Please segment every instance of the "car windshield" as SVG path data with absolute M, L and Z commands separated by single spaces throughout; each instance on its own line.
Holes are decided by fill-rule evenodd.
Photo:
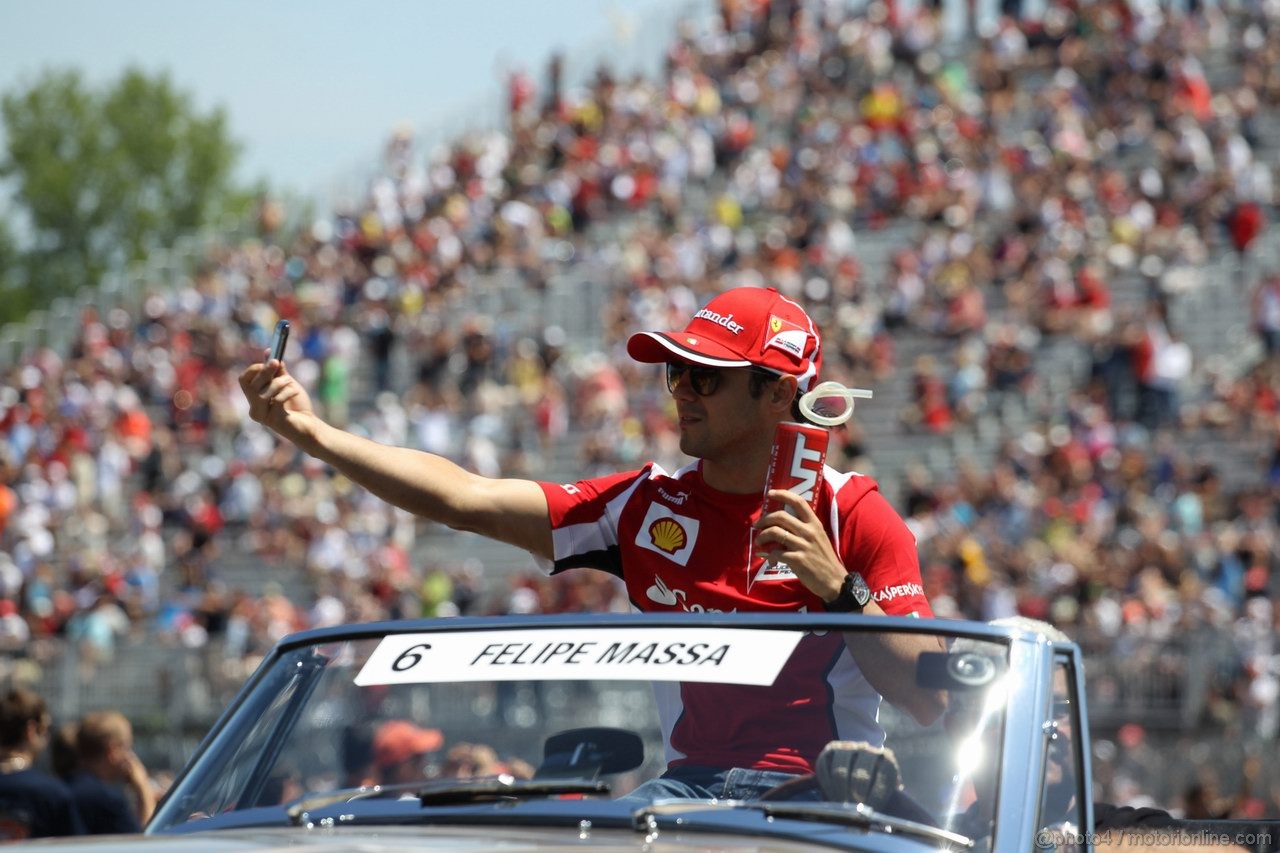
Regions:
M 303 637 L 267 660 L 207 739 L 147 828 L 160 832 L 343 819 L 439 820 L 443 811 L 499 801 L 532 810 L 571 801 L 573 818 L 627 816 L 710 802 L 644 784 L 676 766 L 763 768 L 778 784 L 760 799 L 726 790 L 714 805 L 759 812 L 762 800 L 782 814 L 802 815 L 803 809 L 860 824 L 864 830 L 986 838 L 993 831 L 1006 704 L 1009 645 L 1003 642 L 948 635 L 922 619 L 910 637 L 936 642 L 938 651 L 922 654 L 915 672 L 894 675 L 945 698 L 946 712 L 924 725 L 877 694 L 856 667 L 838 667 L 846 648 L 866 654 L 908 635 L 882 633 L 846 617 L 811 623 L 719 620 L 684 624 L 619 618 L 556 622 L 439 620 L 385 630 L 358 628 Z

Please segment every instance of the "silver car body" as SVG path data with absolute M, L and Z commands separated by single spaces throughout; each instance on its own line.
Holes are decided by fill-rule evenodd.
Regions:
M 1025 851 L 1042 848 L 1045 831 L 1073 832 L 1092 825 L 1088 731 L 1080 649 L 1028 631 L 969 622 L 826 614 L 686 614 L 678 616 L 632 615 L 480 619 L 419 620 L 325 629 L 291 636 L 280 642 L 226 710 L 177 780 L 143 836 L 43 842 L 44 849 L 264 850 L 299 844 L 314 849 L 405 849 L 498 850 L 553 848 L 658 850 L 691 847 L 709 850 L 765 850 L 844 849 L 890 851 L 914 848 Z M 953 641 L 992 642 L 1008 650 L 1002 713 L 1004 717 L 993 842 L 956 843 L 894 830 L 891 820 L 862 826 L 724 802 L 670 802 L 626 809 L 624 822 L 592 820 L 585 806 L 563 801 L 473 803 L 418 820 L 391 820 L 385 825 L 348 821 L 340 802 L 293 814 L 293 821 L 237 826 L 232 822 L 183 822 L 179 802 L 219 759 L 234 733 L 255 722 L 245 718 L 261 707 L 274 670 L 290 652 L 322 644 L 377 641 L 408 634 L 450 635 L 455 632 L 577 630 L 608 637 L 608 632 L 641 626 L 802 632 L 843 630 L 909 634 L 943 633 Z M 1041 815 L 1051 748 L 1064 723 L 1054 712 L 1066 707 L 1071 715 L 1070 760 L 1076 784 L 1073 810 L 1065 821 Z

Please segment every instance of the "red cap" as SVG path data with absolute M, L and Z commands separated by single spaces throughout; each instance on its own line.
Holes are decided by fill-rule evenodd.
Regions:
M 443 744 L 444 739 L 442 733 L 436 729 L 423 729 L 405 720 L 393 720 L 383 724 L 376 732 L 373 741 L 374 762 L 381 767 L 388 767 L 405 762 L 414 756 L 438 750 Z
M 740 287 L 720 293 L 698 312 L 682 332 L 643 332 L 632 335 L 627 344 L 628 354 L 639 362 L 662 363 L 673 359 L 717 367 L 758 367 L 778 373 L 797 376 L 802 392 L 815 385 L 821 362 L 820 341 L 816 326 L 801 307 L 772 288 Z

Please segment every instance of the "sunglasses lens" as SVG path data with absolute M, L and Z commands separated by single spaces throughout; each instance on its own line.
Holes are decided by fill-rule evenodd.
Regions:
M 666 368 L 666 377 L 668 390 L 673 393 L 684 377 L 688 378 L 689 386 L 698 396 L 709 396 L 718 388 L 720 377 L 720 371 L 714 368 L 698 367 L 680 363 L 667 363 Z
M 720 374 L 718 370 L 703 368 L 690 368 L 689 375 L 691 385 L 695 392 L 701 396 L 707 396 L 713 393 L 718 386 Z

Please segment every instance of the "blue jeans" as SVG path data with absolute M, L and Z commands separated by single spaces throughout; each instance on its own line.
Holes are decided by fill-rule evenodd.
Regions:
M 662 776 L 640 785 L 620 800 L 639 800 L 647 802 L 668 798 L 691 799 L 733 799 L 744 800 L 755 799 L 775 786 L 798 778 L 796 774 L 774 771 L 734 768 L 730 769 L 682 765 L 668 769 Z M 821 797 L 814 789 L 806 795 L 794 798 L 800 800 L 816 800 Z

